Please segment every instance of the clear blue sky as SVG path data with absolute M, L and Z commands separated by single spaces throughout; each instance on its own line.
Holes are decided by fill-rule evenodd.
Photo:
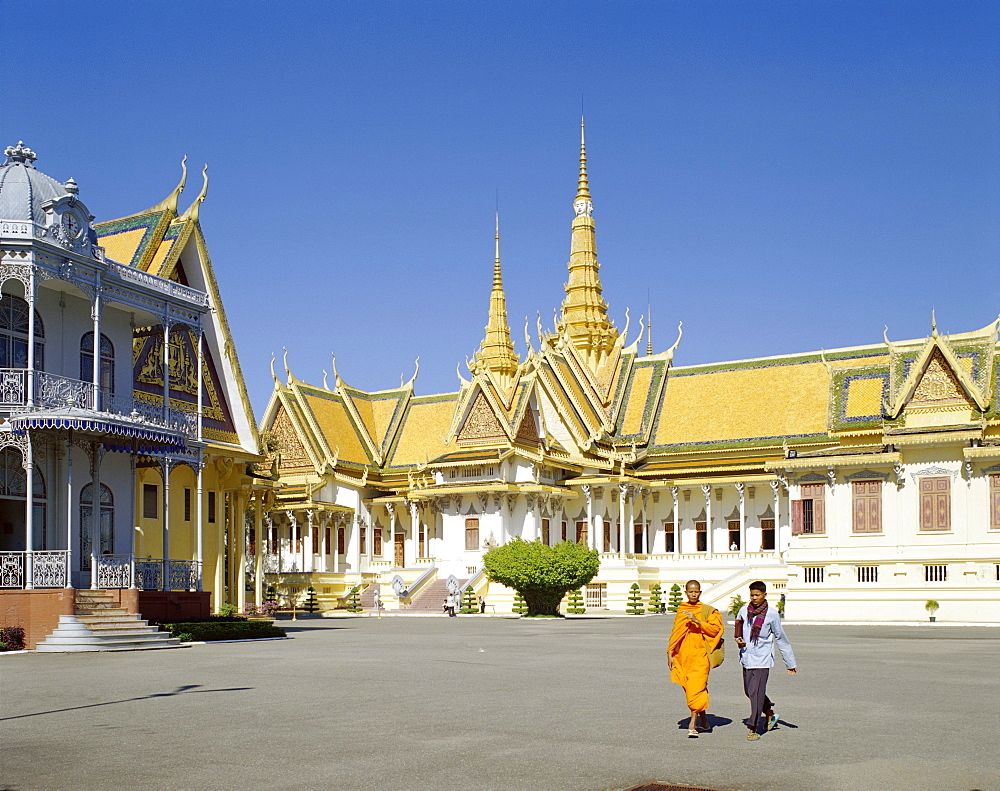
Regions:
M 394 387 L 420 354 L 419 394 L 455 390 L 455 365 L 476 350 L 485 326 L 492 267 L 494 208 L 499 191 L 504 276 L 514 341 L 523 355 L 523 317 L 540 311 L 547 329 L 564 295 L 577 162 L 581 94 L 586 104 L 589 164 L 605 296 L 619 327 L 630 305 L 633 333 L 651 295 L 655 350 L 671 345 L 679 319 L 686 329 L 675 363 L 690 364 L 879 342 L 886 323 L 892 340 L 927 335 L 932 305 L 943 333 L 986 326 L 1000 311 L 997 281 L 1000 235 L 1000 4 L 972 2 L 275 2 L 8 2 L 1 70 L 0 143 L 23 141 L 39 154 L 38 168 L 62 181 L 73 176 L 100 221 L 132 213 L 160 201 L 176 184 L 180 157 L 189 154 L 193 177 L 181 204 L 197 195 L 199 163 L 210 162 L 211 187 L 201 216 L 258 420 L 271 390 L 270 354 L 287 345 L 294 374 L 318 384 L 334 350 L 345 381 L 366 390 Z

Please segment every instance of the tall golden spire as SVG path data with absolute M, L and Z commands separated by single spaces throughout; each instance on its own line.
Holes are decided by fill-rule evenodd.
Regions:
M 509 384 L 516 373 L 519 363 L 519 358 L 515 353 L 507 319 L 506 301 L 503 287 L 500 258 L 499 231 L 499 218 L 497 212 L 496 221 L 495 246 L 495 256 L 488 322 L 485 336 L 476 355 L 477 369 L 482 367 L 496 375 L 504 386 Z
M 562 305 L 562 315 L 557 328 L 580 351 L 595 365 L 599 365 L 613 348 L 619 333 L 607 316 L 607 305 L 602 296 L 597 255 L 595 230 L 586 164 L 585 131 L 584 120 L 581 116 L 580 161 L 577 193 L 574 203 L 575 216 L 572 226 L 572 235 L 568 282 L 565 287 L 566 297 Z

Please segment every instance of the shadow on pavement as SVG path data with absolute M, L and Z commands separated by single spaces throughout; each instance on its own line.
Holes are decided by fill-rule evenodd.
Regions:
M 242 687 L 218 689 L 199 689 L 200 685 L 184 685 L 170 692 L 157 693 L 119 700 L 109 701 L 38 712 L 7 717 L 0 717 L 0 721 L 14 720 L 48 714 L 61 713 L 92 708 L 153 699 L 171 697 L 182 694 L 251 691 L 254 687 Z

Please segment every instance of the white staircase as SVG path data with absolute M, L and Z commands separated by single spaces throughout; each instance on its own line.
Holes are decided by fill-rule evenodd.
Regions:
M 59 624 L 47 638 L 36 645 L 36 652 L 66 652 L 121 651 L 180 648 L 182 644 L 135 614 L 116 606 L 110 594 L 105 591 L 89 590 L 77 590 L 76 595 L 76 614 L 60 616 Z

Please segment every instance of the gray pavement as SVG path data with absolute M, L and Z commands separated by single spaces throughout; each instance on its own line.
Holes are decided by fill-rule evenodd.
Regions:
M 776 667 L 769 688 L 782 722 L 756 743 L 745 740 L 747 707 L 734 654 L 711 677 L 713 733 L 687 740 L 683 692 L 668 681 L 664 655 L 670 617 L 552 620 L 518 620 L 470 617 L 311 619 L 288 624 L 293 640 L 194 646 L 183 650 L 105 654 L 0 654 L 0 789 L 337 789 L 604 791 L 656 781 L 747 791 L 1000 790 L 1000 630 L 974 627 L 787 626 L 801 669 L 795 678 Z

